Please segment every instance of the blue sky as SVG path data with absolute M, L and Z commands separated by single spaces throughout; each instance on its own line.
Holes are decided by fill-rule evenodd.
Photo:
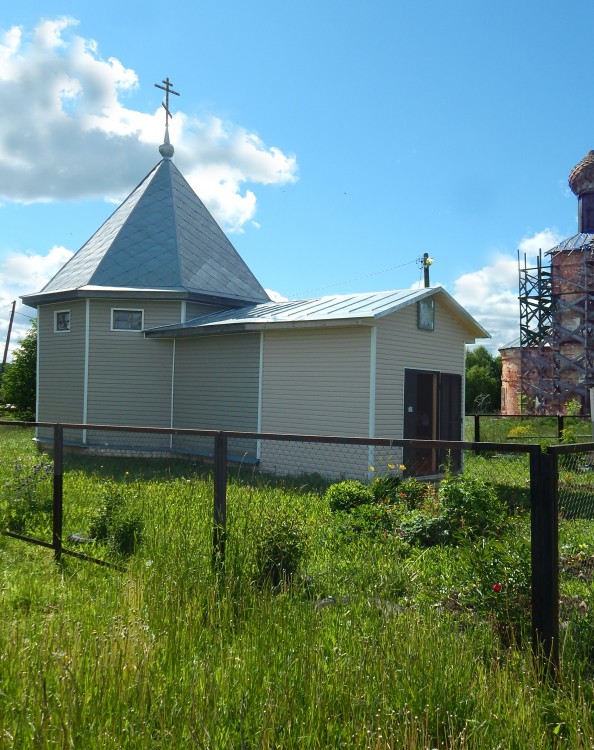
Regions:
M 160 158 L 157 150 L 163 135 L 162 92 L 153 86 L 168 75 L 181 97 L 172 97 L 171 139 L 176 149 L 174 160 L 218 220 L 265 288 L 289 298 L 413 287 L 420 280 L 417 259 L 426 251 L 435 259 L 430 281 L 443 285 L 494 335 L 488 346 L 495 348 L 518 336 L 517 250 L 533 255 L 577 231 L 577 201 L 566 185 L 570 169 L 594 146 L 593 105 L 587 82 L 587 46 L 579 41 L 594 22 L 594 5 L 584 0 L 481 3 L 476 2 L 307 0 L 297 3 L 240 0 L 145 2 L 31 2 L 0 10 L 0 340 L 5 338 L 10 302 L 21 294 L 38 291 L 68 257 L 79 248 Z M 22 334 L 33 311 L 20 306 L 15 335 Z

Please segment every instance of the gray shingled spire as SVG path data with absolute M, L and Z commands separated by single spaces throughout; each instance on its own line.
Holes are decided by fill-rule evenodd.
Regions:
M 24 303 L 33 305 L 48 301 L 57 293 L 63 298 L 86 287 L 123 288 L 186 292 L 194 299 L 227 301 L 231 304 L 269 301 L 268 296 L 209 212 L 171 160 L 168 153 L 111 216 L 45 287 L 40 293 L 23 297 Z

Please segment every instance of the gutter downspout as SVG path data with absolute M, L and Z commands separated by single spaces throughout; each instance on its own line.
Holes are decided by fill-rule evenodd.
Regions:
M 175 379 L 175 370 L 176 348 L 176 338 L 173 339 L 172 356 L 171 388 L 170 405 L 170 428 L 173 429 L 174 425 L 174 401 Z M 173 434 L 170 435 L 170 450 L 174 449 L 173 448 Z
M 264 332 L 261 330 L 260 335 L 259 364 L 258 379 L 258 397 L 257 420 L 257 432 L 262 432 L 262 413 L 263 391 L 263 377 L 264 355 Z M 256 447 L 256 457 L 258 461 L 261 459 L 261 440 L 257 440 Z
M 88 424 L 88 390 L 89 368 L 90 346 L 90 300 L 88 297 L 85 302 L 85 339 L 84 362 L 83 402 L 83 424 Z M 83 429 L 82 441 L 85 446 L 87 443 L 87 430 Z
M 372 438 L 375 437 L 376 421 L 376 387 L 377 365 L 377 326 L 371 327 L 370 346 L 370 359 L 369 382 L 369 400 L 368 431 L 368 437 Z M 368 446 L 368 479 L 372 480 L 374 473 L 371 469 L 375 464 L 375 446 Z

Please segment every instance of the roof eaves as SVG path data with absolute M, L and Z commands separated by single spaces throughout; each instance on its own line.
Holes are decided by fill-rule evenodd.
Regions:
M 251 300 L 235 299 L 208 294 L 202 294 L 190 291 L 182 287 L 172 288 L 157 288 L 105 287 L 94 285 L 85 285 L 75 289 L 57 290 L 45 293 L 41 292 L 21 296 L 20 298 L 25 305 L 35 308 L 39 305 L 84 298 L 112 298 L 149 299 L 185 299 L 190 301 L 221 305 L 229 309 L 239 309 L 252 302 Z

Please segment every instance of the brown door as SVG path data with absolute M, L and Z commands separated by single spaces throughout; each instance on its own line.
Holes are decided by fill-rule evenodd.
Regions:
M 404 438 L 426 440 L 461 440 L 462 412 L 461 376 L 433 371 L 405 369 L 404 408 Z M 404 462 L 408 475 L 417 476 L 430 475 L 438 472 L 447 459 L 447 453 L 431 447 L 424 448 L 404 448 Z M 450 454 L 452 468 L 460 468 L 460 455 Z

